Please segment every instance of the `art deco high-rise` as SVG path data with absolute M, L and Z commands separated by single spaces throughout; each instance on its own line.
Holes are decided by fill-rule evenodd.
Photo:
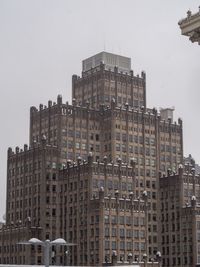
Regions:
M 30 147 L 26 146 L 23 152 L 17 148 L 15 153 L 9 149 L 8 160 L 6 224 L 1 232 L 1 237 L 6 232 L 13 233 L 13 228 L 19 224 L 27 227 L 27 219 L 30 227 L 37 227 L 40 231 L 40 237 L 52 239 L 61 236 L 78 244 L 72 250 L 70 261 L 73 265 L 88 264 L 98 265 L 111 257 L 112 250 L 116 250 L 118 259 L 127 259 L 128 253 L 141 258 L 143 253 L 147 253 L 150 258 L 158 249 L 158 197 L 159 173 L 165 172 L 168 168 L 176 170 L 183 158 L 182 122 L 179 118 L 178 123 L 173 121 L 173 109 L 163 109 L 159 112 L 155 109 L 147 109 L 146 96 L 146 74 L 142 71 L 141 76 L 135 75 L 131 69 L 131 59 L 105 52 L 103 52 L 83 61 L 83 67 L 82 76 L 72 75 L 72 105 L 62 102 L 62 97 L 58 96 L 56 104 L 49 101 L 47 106 L 40 105 L 39 110 L 35 107 L 30 108 Z M 15 249 L 9 246 L 14 246 L 12 237 L 1 252 L 1 263 L 19 262 L 29 263 L 30 258 L 34 264 L 41 261 L 41 255 L 27 258 L 16 253 Z M 82 163 L 84 167 L 79 167 L 80 157 L 87 162 L 90 154 L 97 167 L 91 167 L 90 175 L 86 182 L 79 179 L 86 174 L 86 163 Z M 128 219 L 124 221 L 124 228 L 126 232 L 120 234 L 120 225 L 118 219 L 124 216 Z M 147 206 L 148 213 L 145 217 L 143 197 L 145 191 L 148 197 Z M 106 216 L 113 216 L 113 225 L 116 219 L 116 226 L 112 227 L 111 217 L 108 218 L 109 225 L 105 225 Z M 94 249 L 98 250 L 90 258 L 87 254 Z M 96 240 L 90 240 L 89 237 L 94 230 Z M 141 218 L 141 224 L 135 224 L 134 220 L 138 221 L 136 214 Z M 65 262 L 64 256 L 60 254 L 58 262 Z M 100 213 L 92 214 L 95 204 Z M 130 163 L 135 159 L 133 173 Z M 85 190 L 80 191 L 80 183 L 85 186 Z M 127 206 L 127 213 L 123 215 L 124 208 L 118 208 Z M 106 167 L 101 167 L 102 162 L 106 159 Z M 92 221 L 99 226 L 91 228 Z M 68 160 L 79 163 L 69 165 Z M 99 242 L 102 235 L 107 237 Z M 80 217 L 81 212 L 86 214 Z M 74 177 L 74 182 L 70 181 Z M 141 236 L 136 235 L 140 232 Z

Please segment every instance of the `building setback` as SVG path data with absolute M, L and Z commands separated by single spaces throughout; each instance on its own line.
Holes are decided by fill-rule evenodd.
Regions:
M 60 264 L 68 261 L 75 265 L 99 265 L 111 259 L 112 250 L 116 250 L 118 259 L 127 260 L 127 253 L 131 253 L 140 260 L 145 253 L 151 258 L 160 250 L 158 237 L 159 223 L 158 211 L 159 207 L 159 176 L 170 168 L 174 172 L 183 160 L 183 146 L 182 123 L 180 118 L 177 123 L 173 121 L 173 108 L 162 109 L 160 113 L 155 109 L 147 109 L 146 96 L 146 75 L 143 71 L 141 76 L 135 75 L 130 68 L 130 58 L 103 52 L 91 58 L 84 60 L 82 76 L 72 75 L 72 105 L 63 102 L 59 94 L 56 104 L 49 101 L 47 106 L 40 105 L 39 109 L 31 106 L 30 113 L 30 130 L 29 147 L 25 146 L 23 152 L 17 148 L 15 153 L 8 149 L 6 224 L 6 229 L 11 229 L 11 224 L 17 226 L 19 220 L 23 226 L 30 217 L 31 227 L 38 227 L 42 229 L 40 235 L 42 239 L 54 239 L 60 237 L 77 243 L 77 247 L 72 248 L 70 256 L 66 257 L 63 250 L 57 251 L 55 261 Z M 6 253 L 2 249 L 0 257 L 2 263 L 11 263 L 11 258 L 16 256 Z M 148 213 L 145 217 L 143 195 L 145 191 L 147 195 L 147 207 Z M 42 261 L 36 253 L 34 263 Z M 116 225 L 112 227 L 112 219 L 116 218 Z M 23 258 L 26 264 L 32 263 L 29 259 Z M 79 188 L 81 183 L 86 186 L 84 190 Z M 125 223 L 123 228 L 117 218 Z M 91 227 L 93 219 L 93 224 L 97 223 L 98 227 Z M 139 220 L 139 225 L 135 225 L 135 220 Z M 140 224 L 142 220 L 146 221 L 144 225 Z M 127 208 L 121 210 L 120 205 Z M 93 230 L 95 235 L 90 236 Z M 93 250 L 93 254 L 88 253 Z

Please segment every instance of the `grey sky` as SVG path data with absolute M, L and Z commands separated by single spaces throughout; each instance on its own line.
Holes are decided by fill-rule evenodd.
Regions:
M 200 87 L 200 46 L 193 44 L 185 37 L 181 36 L 180 30 L 177 24 L 180 19 L 186 16 L 186 11 L 190 8 L 192 12 L 197 12 L 200 0 L 169 0 L 165 1 L 155 0 L 148 1 L 140 0 L 63 0 L 0 0 L 0 117 L 1 127 L 0 136 L 1 140 L 0 161 L 0 183 L 1 187 L 0 202 L 0 220 L 5 210 L 6 169 L 7 147 L 23 146 L 24 143 L 28 143 L 29 127 L 29 108 L 33 105 L 37 106 L 41 103 L 46 104 L 49 99 L 55 101 L 58 94 L 62 94 L 64 101 L 71 101 L 71 74 L 80 74 L 82 60 L 105 49 L 106 51 L 124 55 L 132 58 L 132 68 L 136 74 L 145 69 L 147 76 L 147 103 L 149 107 L 168 107 L 175 106 L 175 118 L 182 117 L 184 125 L 184 154 L 192 153 L 197 162 L 200 162 L 200 152 L 199 147 L 200 125 L 199 121 L 200 107 L 199 103 L 200 95 L 199 91 Z

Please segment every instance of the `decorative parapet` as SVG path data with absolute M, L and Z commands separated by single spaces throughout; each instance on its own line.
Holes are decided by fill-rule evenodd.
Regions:
M 199 10 L 197 13 L 193 14 L 192 13 L 190 10 L 187 13 L 187 17 L 179 21 L 178 23 L 180 27 L 182 35 L 188 36 L 190 41 L 194 42 L 198 42 L 199 45 L 200 43 L 200 8 L 199 6 Z

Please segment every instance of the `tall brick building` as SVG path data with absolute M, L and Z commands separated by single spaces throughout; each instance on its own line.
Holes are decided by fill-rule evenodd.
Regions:
M 113 54 L 103 52 L 83 61 L 83 67 L 82 76 L 72 75 L 72 104 L 64 103 L 59 95 L 56 103 L 49 101 L 47 106 L 40 105 L 39 109 L 31 106 L 30 113 L 30 135 L 29 146 L 25 145 L 23 151 L 16 148 L 15 154 L 9 147 L 8 154 L 6 223 L 1 232 L 1 244 L 0 259 L 2 263 L 37 263 L 42 261 L 39 251 L 34 257 L 27 258 L 16 252 L 20 249 L 16 244 L 16 239 L 12 238 L 13 233 L 12 229 L 21 226 L 28 227 L 27 234 L 32 228 L 37 227 L 39 236 L 44 240 L 61 237 L 78 244 L 71 251 L 69 257 L 64 256 L 64 251 L 57 251 L 55 262 L 60 263 L 70 263 L 76 265 L 100 265 L 106 261 L 110 261 L 113 249 L 117 252 L 117 260 L 126 261 L 132 256 L 132 260 L 142 260 L 142 255 L 147 254 L 150 259 L 160 249 L 158 240 L 159 222 L 158 212 L 160 203 L 158 194 L 160 173 L 165 173 L 169 168 L 175 171 L 183 160 L 183 150 L 182 121 L 173 122 L 173 109 L 163 109 L 159 112 L 155 109 L 147 109 L 146 92 L 146 76 L 144 72 L 136 76 L 131 69 L 131 59 Z M 17 239 L 28 240 L 28 234 Z M 5 239 L 5 230 L 10 239 Z

